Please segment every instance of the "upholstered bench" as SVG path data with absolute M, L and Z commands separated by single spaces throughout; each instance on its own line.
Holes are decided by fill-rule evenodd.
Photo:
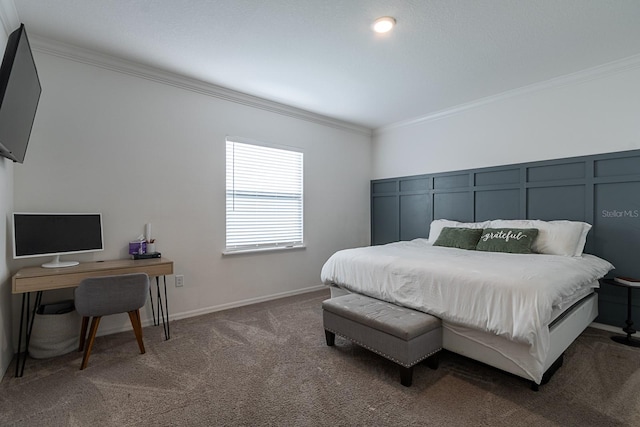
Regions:
M 358 294 L 350 294 L 323 301 L 323 320 L 327 345 L 331 346 L 335 345 L 335 333 L 400 365 L 401 384 L 408 387 L 412 384 L 413 366 L 426 359 L 429 367 L 436 370 L 438 363 L 437 354 L 442 348 L 442 329 L 440 319 L 425 313 L 409 309 Z

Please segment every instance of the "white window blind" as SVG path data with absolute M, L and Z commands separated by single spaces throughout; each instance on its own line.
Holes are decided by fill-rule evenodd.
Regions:
M 227 138 L 226 145 L 226 250 L 230 252 L 235 251 L 299 246 L 303 245 L 303 153 L 289 150 L 241 142 L 236 139 Z

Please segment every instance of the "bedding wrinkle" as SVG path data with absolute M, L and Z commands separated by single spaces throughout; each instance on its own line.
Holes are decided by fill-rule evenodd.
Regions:
M 569 296 L 586 287 L 593 287 L 593 283 L 613 268 L 611 264 L 595 256 L 569 257 L 553 255 L 496 253 L 433 246 L 424 239 L 417 239 L 412 241 L 344 250 L 333 254 L 322 268 L 321 279 L 326 284 L 334 283 L 351 291 L 431 314 L 449 322 L 487 332 L 528 345 L 535 364 L 522 368 L 533 373 L 534 378 L 541 377 L 544 361 L 549 350 L 549 325 L 553 309 Z

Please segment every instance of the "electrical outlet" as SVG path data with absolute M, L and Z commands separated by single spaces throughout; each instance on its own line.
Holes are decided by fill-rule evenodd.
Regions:
M 175 287 L 183 287 L 184 285 L 184 276 L 182 275 L 176 275 L 175 278 Z

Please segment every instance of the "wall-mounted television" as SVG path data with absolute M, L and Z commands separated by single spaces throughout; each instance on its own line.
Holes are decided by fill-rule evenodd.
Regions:
M 15 212 L 13 216 L 13 254 L 15 259 L 48 256 L 53 256 L 53 261 L 41 265 L 42 267 L 49 268 L 70 267 L 78 264 L 78 261 L 60 261 L 60 255 L 100 251 L 104 250 L 103 239 L 102 215 L 98 213 L 27 213 Z
M 23 163 L 33 124 L 41 92 L 41 87 L 24 24 L 23 24 L 9 36 L 0 71 L 0 155 L 8 158 L 16 162 Z

